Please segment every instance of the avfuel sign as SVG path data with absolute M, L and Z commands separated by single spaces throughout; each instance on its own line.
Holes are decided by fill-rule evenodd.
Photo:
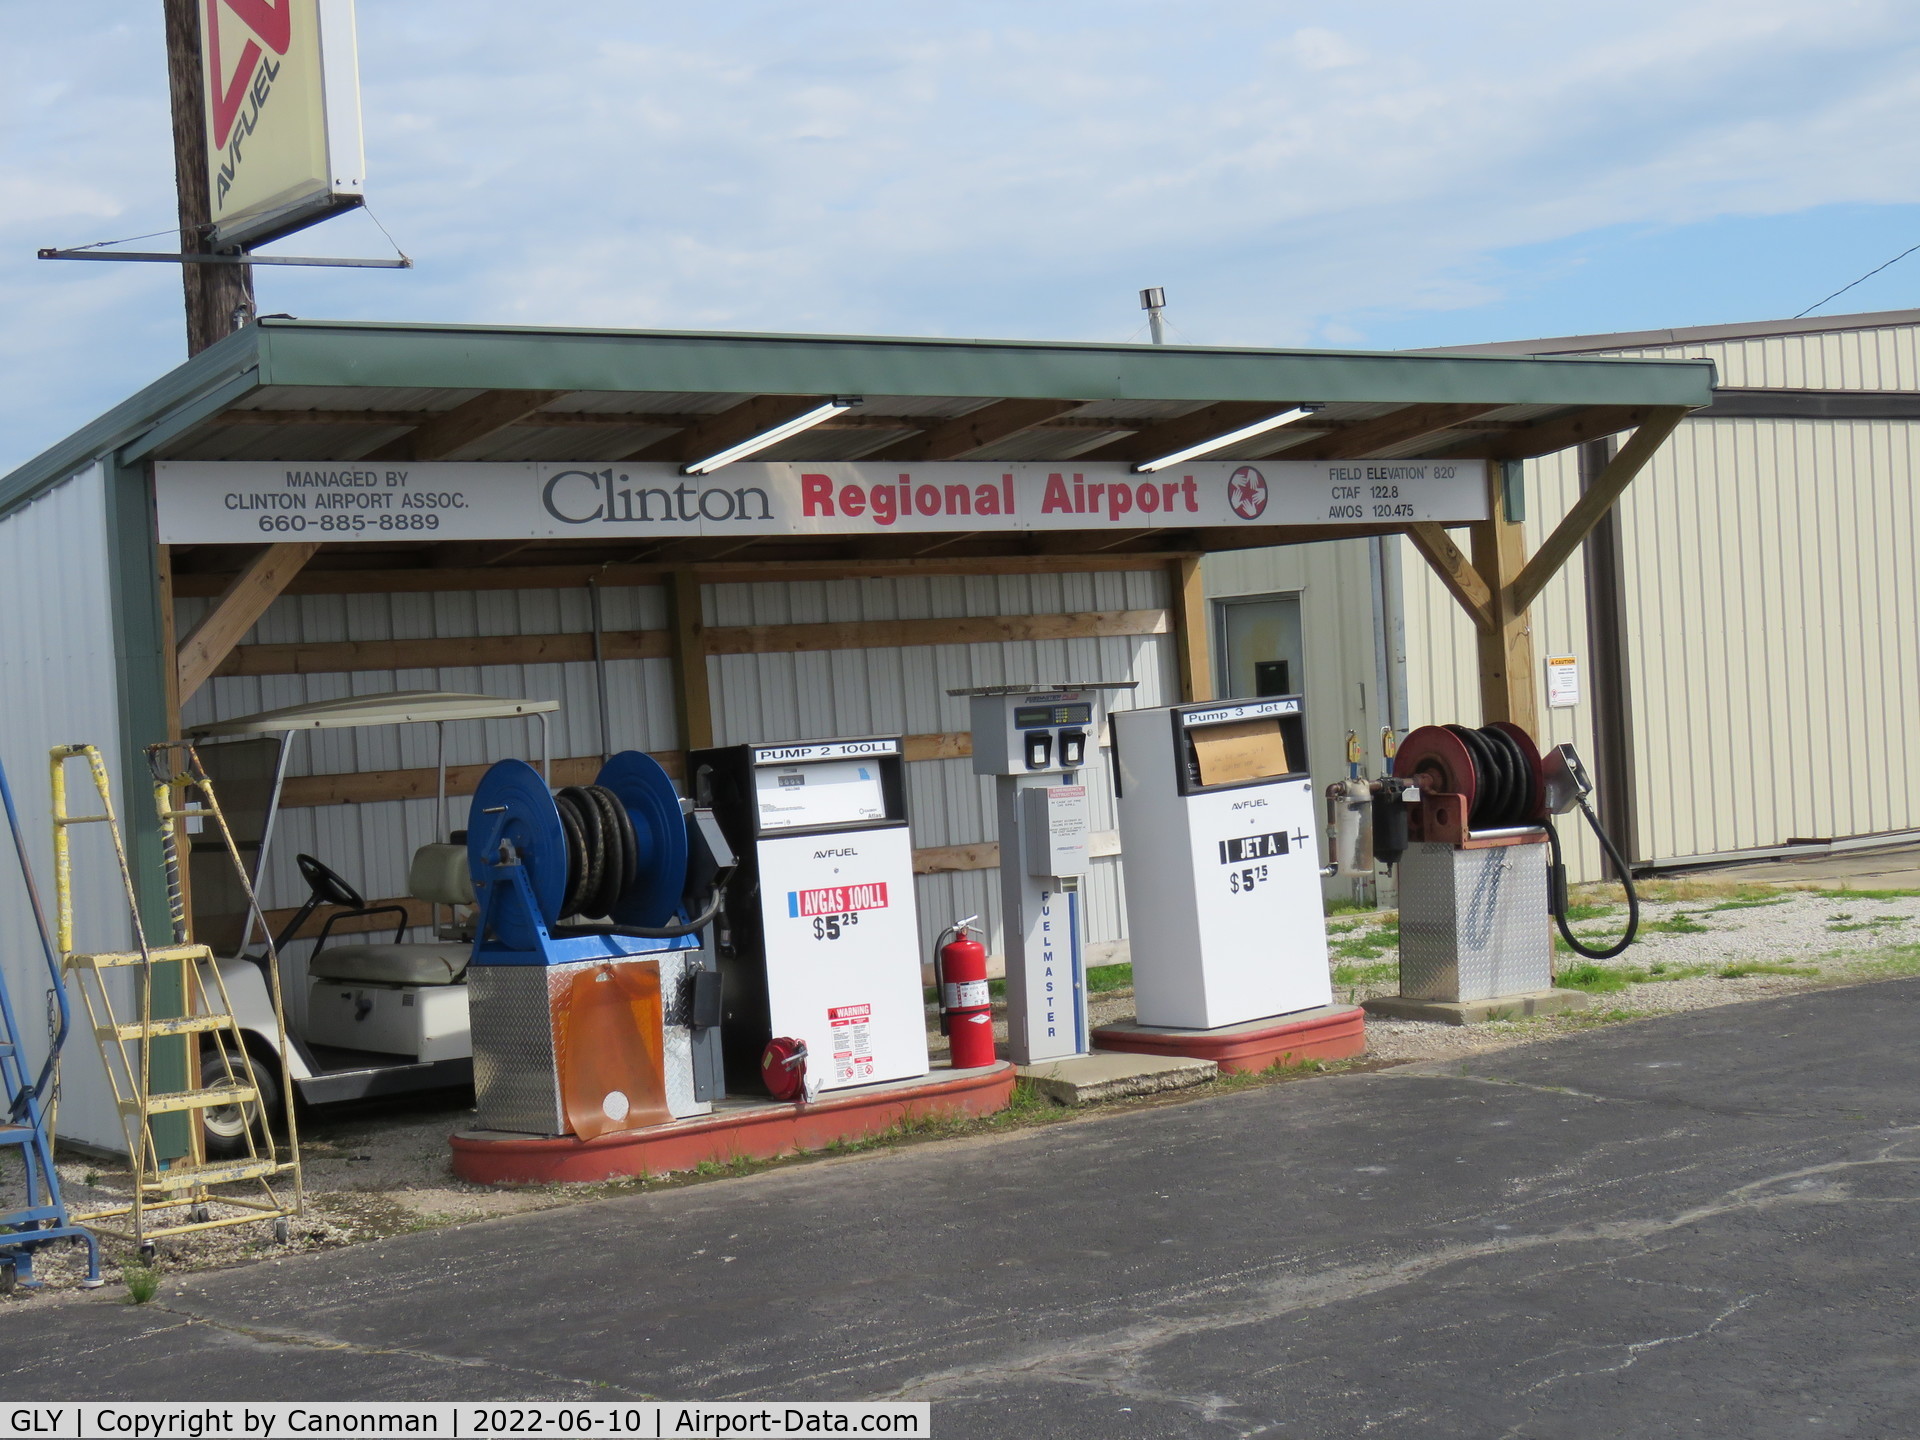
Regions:
M 740 463 L 702 477 L 686 477 L 671 465 L 578 463 L 160 462 L 155 467 L 159 536 L 163 543 L 241 543 L 297 535 L 320 541 L 383 541 L 405 535 L 455 540 L 741 535 L 882 534 L 894 532 L 1104 530 L 1293 525 L 1461 523 L 1488 518 L 1485 462 L 1433 459 L 1203 462 L 1144 476 L 1119 463 L 936 462 L 915 466 L 879 463 Z

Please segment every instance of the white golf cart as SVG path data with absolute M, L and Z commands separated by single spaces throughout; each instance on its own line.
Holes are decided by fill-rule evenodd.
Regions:
M 289 1021 L 289 1070 L 297 1098 L 314 1106 L 436 1088 L 471 1086 L 473 1074 L 466 981 L 474 898 L 463 833 L 449 831 L 445 727 L 452 722 L 524 718 L 538 724 L 542 773 L 551 779 L 548 716 L 559 702 L 411 690 L 316 702 L 188 728 L 236 841 L 252 854 L 255 885 L 268 871 L 293 739 L 302 732 L 433 723 L 437 732 L 435 839 L 413 852 L 407 893 L 430 906 L 432 941 L 403 942 L 415 919 L 401 904 L 371 905 L 341 876 L 313 854 L 296 856 L 308 897 L 267 948 L 261 928 L 212 837 L 193 840 L 189 860 L 195 937 L 211 946 L 249 1050 L 261 1091 L 260 1113 L 243 1114 L 239 1107 L 203 1111 L 207 1153 L 216 1157 L 241 1151 L 248 1123 L 276 1124 L 286 1098 L 278 1093 L 274 1018 L 266 966 L 279 955 L 283 992 L 305 994 L 304 1022 Z M 395 916 L 392 939 L 383 943 L 343 943 L 332 938 L 335 927 L 349 918 Z M 317 910 L 331 907 L 303 968 L 287 960 L 285 952 Z M 227 1063 L 220 1054 L 202 1055 L 202 1083 L 224 1081 Z

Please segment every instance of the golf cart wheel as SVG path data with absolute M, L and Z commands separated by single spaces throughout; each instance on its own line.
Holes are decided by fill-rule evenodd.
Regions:
M 256 1058 L 252 1069 L 260 1100 L 211 1108 L 200 1111 L 205 1153 L 210 1160 L 239 1159 L 254 1153 L 269 1157 L 273 1152 L 273 1132 L 284 1125 L 284 1102 L 276 1070 Z M 202 1056 L 200 1081 L 203 1087 L 226 1084 L 229 1077 L 229 1062 L 221 1051 L 209 1049 Z M 231 1063 L 231 1075 L 243 1080 L 247 1069 L 236 1057 Z M 252 1148 L 248 1145 L 251 1130 Z

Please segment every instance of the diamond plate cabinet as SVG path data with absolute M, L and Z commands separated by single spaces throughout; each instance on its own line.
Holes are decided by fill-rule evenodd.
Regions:
M 1552 985 L 1552 957 L 1547 898 L 1547 845 L 1539 842 L 1462 847 L 1430 842 L 1414 844 L 1402 859 L 1400 881 L 1400 995 L 1409 999 L 1464 1003 L 1545 990 Z

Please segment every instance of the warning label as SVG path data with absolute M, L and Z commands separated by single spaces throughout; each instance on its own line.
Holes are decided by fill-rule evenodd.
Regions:
M 884 881 L 864 884 L 848 885 L 788 891 L 789 917 L 809 917 L 823 915 L 834 915 L 889 908 L 888 887 Z
M 834 1079 L 839 1083 L 871 1078 L 875 1075 L 870 1004 L 829 1008 L 827 1012 L 832 1035 L 832 1052 Z

